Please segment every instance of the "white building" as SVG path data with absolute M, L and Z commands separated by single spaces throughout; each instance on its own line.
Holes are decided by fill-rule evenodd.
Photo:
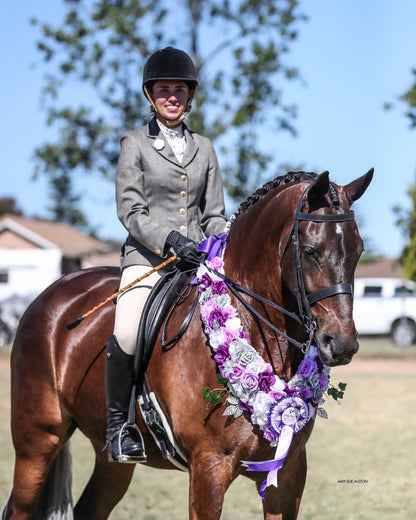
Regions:
M 103 265 L 117 265 L 118 261 L 117 254 L 112 254 L 112 248 L 107 244 L 81 233 L 69 225 L 36 219 L 30 219 L 10 214 L 6 214 L 0 217 L 0 301 L 13 295 L 32 296 L 40 292 L 63 274 L 99 263 Z

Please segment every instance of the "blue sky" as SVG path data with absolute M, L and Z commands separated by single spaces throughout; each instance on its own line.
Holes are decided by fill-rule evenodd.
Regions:
M 298 66 L 307 86 L 290 84 L 285 91 L 285 98 L 298 104 L 297 138 L 281 135 L 264 137 L 278 156 L 279 162 L 303 163 L 306 168 L 316 171 L 329 170 L 333 181 L 339 184 L 346 184 L 364 173 L 371 167 L 375 167 L 375 179 L 366 194 L 356 205 L 362 235 L 368 237 L 373 248 L 387 256 L 398 256 L 403 245 L 401 233 L 394 223 L 393 205 L 409 206 L 406 188 L 415 181 L 416 159 L 416 131 L 411 131 L 403 114 L 404 106 L 400 105 L 386 113 L 382 103 L 395 100 L 411 83 L 411 68 L 416 66 L 415 37 L 416 2 L 412 0 L 303 0 L 302 9 L 311 19 L 300 27 L 300 36 L 291 53 L 290 62 Z M 41 104 L 42 69 L 36 66 L 39 56 L 35 48 L 37 31 L 27 23 L 32 15 L 47 21 L 60 20 L 59 9 L 52 11 L 51 6 L 59 6 L 59 2 L 21 0 L 21 2 L 0 2 L 0 40 L 2 71 L 0 78 L 0 112 L 2 123 L 0 197 L 13 196 L 25 215 L 47 215 L 48 195 L 44 180 L 32 181 L 33 165 L 33 149 L 49 139 L 55 140 L 54 132 L 47 128 Z M 80 187 L 88 193 L 84 207 L 102 236 L 123 239 L 125 232 L 115 215 L 113 185 L 95 179 L 83 181 Z

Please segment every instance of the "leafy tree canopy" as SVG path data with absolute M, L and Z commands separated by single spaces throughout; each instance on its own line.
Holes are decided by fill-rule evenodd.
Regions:
M 265 179 L 274 159 L 261 143 L 261 134 L 283 130 L 294 133 L 295 106 L 284 103 L 281 87 L 288 81 L 299 77 L 299 70 L 286 64 L 285 59 L 298 33 L 298 25 L 307 18 L 298 11 L 298 0 L 184 0 L 176 2 L 174 10 L 168 1 L 138 0 L 62 0 L 65 8 L 64 18 L 58 27 L 33 19 L 41 33 L 38 48 L 47 67 L 43 97 L 48 123 L 59 131 L 57 140 L 40 146 L 35 152 L 36 160 L 35 175 L 47 175 L 51 192 L 51 210 L 55 219 L 88 229 L 87 219 L 79 208 L 80 195 L 75 190 L 77 173 L 101 174 L 113 182 L 119 150 L 119 136 L 123 130 L 143 124 L 151 112 L 141 90 L 142 68 L 147 57 L 157 49 L 172 45 L 187 51 L 195 62 L 200 80 L 193 111 L 189 118 L 190 128 L 211 138 L 220 154 L 226 189 L 231 197 L 239 201 Z

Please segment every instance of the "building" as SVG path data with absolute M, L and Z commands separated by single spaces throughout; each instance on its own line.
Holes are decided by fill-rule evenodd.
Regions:
M 0 301 L 13 295 L 30 296 L 37 294 L 62 275 L 78 269 L 99 265 L 118 265 L 118 253 L 108 244 L 81 233 L 70 225 L 31 218 L 26 218 L 13 214 L 5 214 L 0 217 Z

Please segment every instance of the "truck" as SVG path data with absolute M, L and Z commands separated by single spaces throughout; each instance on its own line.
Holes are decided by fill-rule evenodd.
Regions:
M 416 283 L 399 278 L 356 278 L 354 284 L 354 302 L 353 315 L 356 327 L 359 335 L 389 335 L 395 345 L 402 347 L 408 347 L 416 342 Z

